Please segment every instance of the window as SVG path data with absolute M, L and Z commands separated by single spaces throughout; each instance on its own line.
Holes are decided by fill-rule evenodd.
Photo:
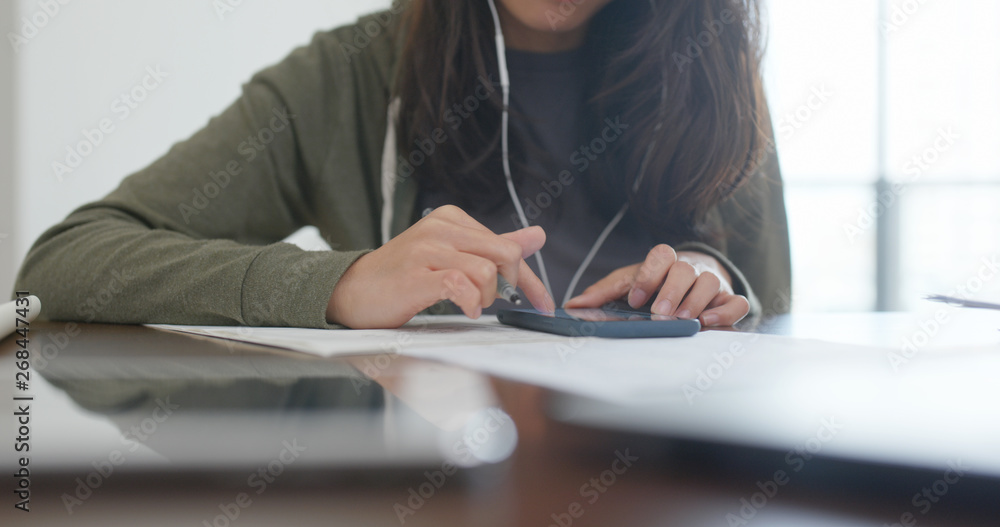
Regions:
M 924 305 L 923 294 L 943 293 L 1000 298 L 1000 162 L 1000 34 L 995 27 L 1000 17 L 1000 4 L 994 0 L 840 0 L 769 0 L 765 5 L 770 34 L 765 76 L 785 182 L 792 241 L 796 311 L 841 311 L 917 309 Z

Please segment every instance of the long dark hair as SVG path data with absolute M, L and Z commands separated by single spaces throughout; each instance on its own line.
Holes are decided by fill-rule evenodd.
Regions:
M 592 19 L 585 45 L 594 61 L 587 105 L 589 129 L 581 131 L 581 137 L 597 137 L 606 117 L 628 125 L 625 140 L 612 143 L 588 183 L 599 202 L 615 209 L 627 199 L 639 222 L 665 241 L 709 238 L 702 222 L 710 210 L 756 173 L 756 165 L 768 142 L 768 118 L 760 77 L 761 50 L 760 11 L 755 0 L 615 0 Z M 491 207 L 506 199 L 500 156 L 500 119 L 502 103 L 498 87 L 493 24 L 486 0 L 412 0 L 405 20 L 406 40 L 394 91 L 401 101 L 398 142 L 405 173 L 412 173 L 424 188 L 444 189 L 457 197 L 460 206 L 472 210 Z M 479 109 L 456 117 L 453 106 L 472 97 L 475 91 L 488 96 Z M 441 141 L 435 141 L 433 155 L 414 156 L 419 163 L 406 163 L 406 156 L 435 133 Z M 511 155 L 516 162 L 526 146 L 511 130 Z M 630 192 L 651 144 L 645 175 L 637 192 Z M 514 178 L 526 176 L 515 170 Z

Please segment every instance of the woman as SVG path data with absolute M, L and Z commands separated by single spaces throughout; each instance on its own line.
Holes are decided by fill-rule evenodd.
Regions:
M 519 287 L 535 308 L 595 307 L 620 298 L 659 314 L 698 318 L 705 326 L 732 325 L 750 312 L 783 310 L 789 287 L 788 240 L 780 183 L 759 76 L 758 17 L 754 0 L 476 0 L 465 2 L 418 0 L 318 36 L 311 44 L 254 77 L 236 103 L 194 135 L 100 201 L 80 208 L 37 240 L 22 268 L 17 287 L 42 297 L 48 318 L 130 323 L 238 324 L 368 328 L 397 326 L 444 299 L 474 319 L 494 303 L 498 274 Z M 316 225 L 335 251 L 310 253 L 279 241 L 304 225 Z

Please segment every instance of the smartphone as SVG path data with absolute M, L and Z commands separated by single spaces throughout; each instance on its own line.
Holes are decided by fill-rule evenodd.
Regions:
M 695 335 L 702 327 L 697 319 L 682 319 L 635 311 L 612 309 L 557 309 L 554 314 L 546 314 L 532 309 L 503 309 L 498 311 L 497 316 L 501 323 L 528 329 L 569 336 L 593 336 L 609 338 L 636 338 L 681 337 Z

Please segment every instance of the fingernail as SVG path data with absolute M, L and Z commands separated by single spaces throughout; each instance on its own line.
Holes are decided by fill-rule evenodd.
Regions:
M 662 315 L 669 315 L 672 307 L 671 303 L 667 300 L 661 300 L 653 307 L 652 312 Z
M 641 289 L 636 288 L 632 290 L 629 296 L 629 304 L 634 308 L 640 307 L 645 304 L 648 297 L 647 293 Z
M 702 317 L 702 322 L 704 326 L 714 326 L 718 324 L 719 320 L 719 316 L 717 314 L 713 314 L 704 314 Z
M 685 309 L 685 310 L 680 311 L 675 315 L 679 318 L 686 319 L 690 319 L 691 317 L 691 313 L 690 311 Z
M 482 314 L 482 307 L 477 307 L 476 311 L 474 313 L 472 318 L 475 319 L 479 319 Z

